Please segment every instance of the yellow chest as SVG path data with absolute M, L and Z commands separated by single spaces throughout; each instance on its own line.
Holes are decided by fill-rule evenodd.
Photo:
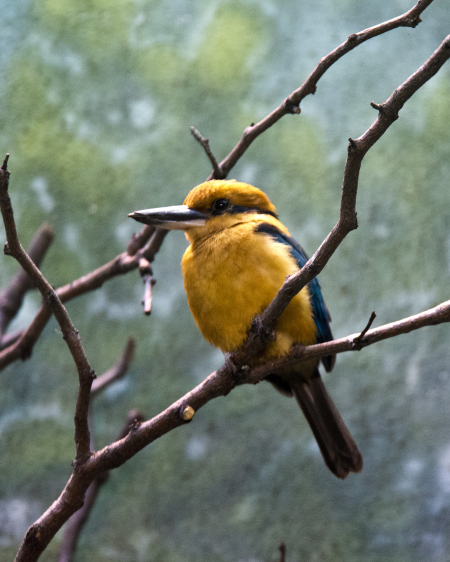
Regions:
M 242 344 L 247 335 L 254 317 L 262 312 L 272 300 L 283 283 L 286 276 L 294 273 L 298 267 L 287 246 L 262 233 L 254 234 L 254 224 L 247 222 L 218 232 L 201 241 L 190 245 L 183 256 L 182 269 L 189 307 L 200 330 L 207 341 L 226 352 L 235 350 Z M 316 329 L 309 297 L 309 290 L 305 287 L 291 302 L 279 320 L 276 332 L 276 340 L 268 345 L 264 354 L 265 358 L 283 355 L 288 352 L 293 343 L 311 344 L 316 342 Z

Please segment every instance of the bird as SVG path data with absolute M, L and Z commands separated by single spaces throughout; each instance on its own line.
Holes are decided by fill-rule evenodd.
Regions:
M 276 295 L 286 277 L 299 271 L 308 260 L 307 255 L 279 219 L 275 207 L 263 191 L 246 183 L 233 180 L 209 180 L 190 190 L 182 205 L 136 211 L 127 215 L 139 222 L 170 230 L 183 230 L 189 244 L 183 256 L 181 264 L 188 304 L 197 325 L 206 340 L 227 354 L 240 348 L 246 339 L 254 319 L 263 312 Z M 284 372 L 271 374 L 266 379 L 282 394 L 295 397 L 310 426 L 326 465 L 337 478 L 345 479 L 350 472 L 359 473 L 363 466 L 362 455 L 326 389 L 319 371 L 320 359 L 310 359 Z M 295 344 L 309 345 L 333 340 L 330 324 L 331 318 L 323 298 L 319 281 L 315 277 L 291 301 L 278 320 L 273 340 L 268 342 L 264 350 L 248 362 L 253 366 L 287 354 Z M 330 372 L 335 365 L 335 354 L 321 358 L 325 371 Z

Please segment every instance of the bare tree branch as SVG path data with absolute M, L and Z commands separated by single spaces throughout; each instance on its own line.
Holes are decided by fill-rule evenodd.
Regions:
M 144 306 L 144 312 L 146 315 L 150 315 L 152 308 L 152 288 L 156 282 L 153 278 L 153 273 L 151 265 L 149 261 L 144 258 L 141 258 L 139 266 L 139 271 L 143 280 L 145 288 L 144 291 L 144 297 L 142 303 Z
M 200 143 L 203 148 L 213 167 L 213 171 L 214 179 L 222 179 L 226 177 L 226 176 L 219 166 L 215 157 L 209 145 L 209 139 L 205 139 L 195 127 L 191 126 L 190 130 L 195 139 Z
M 128 340 L 124 351 L 118 362 L 110 369 L 93 381 L 91 388 L 91 396 L 93 397 L 118 380 L 125 375 L 133 358 L 136 344 L 135 339 L 131 337 Z
M 0 293 L 0 342 L 8 326 L 19 310 L 22 304 L 25 294 L 34 286 L 26 272 L 21 268 L 12 279 L 8 287 Z M 44 223 L 34 235 L 29 248 L 28 254 L 33 262 L 39 267 L 53 240 L 53 231 L 50 225 Z
M 415 27 L 422 21 L 420 15 L 434 0 L 419 0 L 414 7 L 403 15 L 349 36 L 347 40 L 322 59 L 303 84 L 289 96 L 269 115 L 259 122 L 251 125 L 245 129 L 243 135 L 237 144 L 224 160 L 219 165 L 219 171 L 214 170 L 208 179 L 221 179 L 226 177 L 253 141 L 265 131 L 287 114 L 300 114 L 300 102 L 308 95 L 315 93 L 318 81 L 331 66 L 346 54 L 365 41 L 399 27 Z
M 0 204 L 7 240 L 5 247 L 5 253 L 14 257 L 26 272 L 31 280 L 41 293 L 44 301 L 54 315 L 60 326 L 65 340 L 68 346 L 77 367 L 79 378 L 79 386 L 75 414 L 75 440 L 77 452 L 76 462 L 80 462 L 90 455 L 90 437 L 88 423 L 88 413 L 90 390 L 93 379 L 95 375 L 87 360 L 78 331 L 74 327 L 65 308 L 54 290 L 22 247 L 19 241 L 8 191 L 10 173 L 7 169 L 7 157 L 0 171 Z
M 83 507 L 73 514 L 66 525 L 64 536 L 60 546 L 58 562 L 71 562 L 74 558 L 78 544 L 79 537 L 88 519 L 96 501 L 100 489 L 107 481 L 109 477 L 109 471 L 100 474 L 95 478 L 87 490 L 84 501 Z M 118 439 L 125 437 L 129 430 L 131 425 L 133 425 L 144 420 L 143 414 L 136 410 L 131 410 L 128 414 L 127 419 L 123 427 L 118 436 Z
M 108 280 L 117 276 L 125 274 L 134 269 L 138 268 L 141 258 L 145 258 L 150 262 L 154 261 L 155 256 L 159 250 L 168 231 L 157 228 L 143 247 L 132 256 L 127 252 L 122 253 L 106 264 L 86 275 L 56 290 L 57 295 L 63 303 L 100 287 Z M 0 371 L 12 362 L 29 358 L 34 345 L 40 336 L 51 316 L 51 310 L 44 304 L 40 309 L 28 328 L 22 332 L 19 338 L 12 338 L 11 345 L 0 351 Z M 137 236 L 132 240 L 136 243 L 145 241 L 146 237 L 142 236 Z
M 9 347 L 19 340 L 23 333 L 23 332 L 24 331 L 20 330 L 15 332 L 5 334 L 1 340 L 0 341 L 0 351 Z
M 122 465 L 146 446 L 175 428 L 186 423 L 192 419 L 192 415 L 185 419 L 184 414 L 189 407 L 194 413 L 214 398 L 227 395 L 232 389 L 241 384 L 257 384 L 269 374 L 310 358 L 323 356 L 338 352 L 354 350 L 352 343 L 359 334 L 354 334 L 346 338 L 303 348 L 297 347 L 287 356 L 260 366 L 244 369 L 236 373 L 227 364 L 212 373 L 200 384 L 151 420 L 135 424 L 124 438 L 93 454 L 71 478 L 60 496 L 48 510 L 30 527 L 15 562 L 36 560 L 51 539 L 61 526 L 75 511 L 90 484 L 99 474 Z M 450 321 L 450 300 L 439 306 L 412 317 L 371 330 L 366 335 L 363 341 L 366 345 L 428 326 Z
M 88 488 L 86 492 L 83 505 L 79 510 L 75 512 L 69 520 L 59 550 L 58 562 L 71 562 L 74 558 L 78 544 L 78 541 L 82 530 L 87 521 L 96 501 L 100 489 L 107 481 L 109 476 L 109 472 L 105 472 L 95 478 Z
M 351 351 L 357 351 L 383 340 L 399 336 L 421 328 L 450 322 L 450 301 L 446 301 L 431 309 L 386 325 L 367 331 L 361 339 L 361 334 L 354 334 L 324 343 L 304 347 L 300 346 L 295 347 L 284 357 L 253 368 L 245 381 L 257 383 L 273 372 L 279 372 L 285 369 L 289 369 L 306 360 Z
M 154 233 L 156 229 L 156 227 L 150 225 L 146 225 L 137 233 L 133 233 L 130 241 L 127 247 L 127 252 L 130 256 L 134 256 L 148 241 Z

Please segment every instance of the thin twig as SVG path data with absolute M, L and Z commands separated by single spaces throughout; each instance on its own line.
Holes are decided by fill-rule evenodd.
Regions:
M 362 342 L 365 335 L 370 328 L 374 321 L 376 317 L 376 313 L 373 311 L 371 315 L 367 324 L 360 334 L 353 341 L 353 349 L 362 349 Z
M 286 546 L 284 542 L 281 542 L 279 546 L 280 556 L 279 562 L 286 562 Z
M 209 145 L 209 139 L 205 139 L 195 127 L 191 126 L 190 129 L 191 133 L 194 137 L 200 144 L 203 148 L 212 165 L 213 169 L 213 175 L 212 173 L 214 179 L 222 179 L 226 177 L 226 175 L 219 166 L 215 157 Z
M 156 229 L 156 227 L 150 225 L 146 225 L 137 233 L 133 233 L 127 247 L 127 252 L 130 256 L 134 256 L 148 241 L 154 233 Z
M 1 170 L 5 172 L 7 171 L 7 166 L 10 154 L 8 153 L 7 153 L 4 159 L 3 163 L 1 167 Z M 8 173 L 8 178 L 10 174 L 11 173 Z

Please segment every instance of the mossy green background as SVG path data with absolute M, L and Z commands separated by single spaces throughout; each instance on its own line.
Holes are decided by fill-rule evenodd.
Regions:
M 0 0 L 3 32 L 0 36 L 0 151 L 10 152 L 11 191 L 20 237 L 25 247 L 42 221 L 53 224 L 56 239 L 41 269 L 54 286 L 63 285 L 121 253 L 137 225 L 126 217 L 133 209 L 181 203 L 190 188 L 207 178 L 210 164 L 188 129 L 193 124 L 206 137 L 219 160 L 231 150 L 246 126 L 263 118 L 304 80 L 320 59 L 350 34 L 401 14 L 412 6 L 412 0 L 314 1 L 137 0 L 95 1 L 55 0 Z M 275 561 L 280 540 L 286 541 L 289 561 L 332 562 L 372 561 L 407 562 L 450 560 L 449 328 L 443 324 L 397 338 L 353 354 L 341 355 L 326 383 L 366 460 L 363 473 L 338 482 L 326 469 L 298 407 L 266 384 L 237 389 L 203 408 L 190 424 L 157 441 L 115 472 L 104 487 L 80 540 L 77 561 Z M 401 110 L 400 117 L 363 160 L 358 199 L 359 229 L 346 239 L 320 276 L 336 338 L 361 330 L 375 309 L 377 326 L 413 314 L 449 298 L 450 254 L 450 66 L 446 66 Z M 424 13 L 417 29 L 398 29 L 362 45 L 332 67 L 318 84 L 317 93 L 303 101 L 301 116 L 287 116 L 254 143 L 229 176 L 262 187 L 276 205 L 281 218 L 310 254 L 315 250 L 337 220 L 347 139 L 361 135 L 377 117 L 369 101 L 381 102 L 431 55 L 448 32 L 450 19 L 447 3 L 437 0 Z M 203 341 L 189 313 L 178 263 L 187 244 L 182 233 L 170 233 L 155 261 L 154 311 L 149 319 L 141 313 L 142 285 L 137 271 L 109 282 L 100 290 L 67 304 L 94 369 L 100 374 L 114 364 L 130 334 L 137 338 L 136 357 L 127 376 L 94 401 L 94 431 L 97 448 L 114 439 L 130 409 L 138 408 L 151 418 L 221 365 L 222 355 Z M 51 321 L 28 361 L 9 366 L 1 375 L 0 414 L 0 559 L 12 560 L 27 526 L 56 499 L 70 474 L 73 455 L 73 411 L 77 390 L 76 371 L 56 323 Z M 39 307 L 39 295 L 30 293 L 11 330 L 26 327 Z M 11 257 L 0 256 L 0 286 L 4 288 L 17 268 Z M 55 560 L 61 532 L 41 560 Z

